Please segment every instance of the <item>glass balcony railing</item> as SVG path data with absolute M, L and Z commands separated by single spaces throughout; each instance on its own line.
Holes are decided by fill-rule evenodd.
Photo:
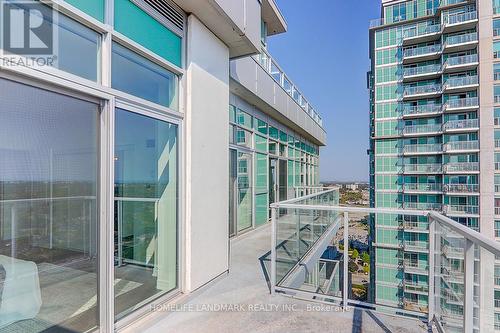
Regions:
M 403 58 L 417 57 L 422 56 L 438 53 L 442 52 L 442 48 L 440 44 L 436 44 L 432 45 L 418 47 L 403 49 Z
M 449 47 L 467 43 L 476 42 L 478 41 L 478 36 L 477 32 L 473 32 L 469 33 L 456 35 L 446 37 L 444 47 Z
M 324 192 L 304 197 L 271 204 L 271 221 L 270 284 L 271 294 L 281 294 L 312 299 L 346 308 L 360 305 L 371 310 L 378 310 L 401 316 L 401 309 L 412 310 L 411 316 L 428 320 L 430 326 L 437 324 L 448 332 L 453 324 L 461 332 L 472 332 L 475 321 L 474 313 L 482 310 L 476 294 L 479 284 L 479 266 L 473 264 L 481 253 L 481 260 L 491 260 L 493 266 L 495 256 L 500 257 L 500 244 L 493 240 L 433 210 L 442 208 L 440 203 L 409 203 L 404 205 L 405 209 L 338 206 L 338 189 L 331 189 Z M 396 216 L 403 216 L 426 223 L 427 241 L 419 237 L 404 239 L 410 235 L 403 233 L 396 239 L 380 234 L 370 235 L 365 221 L 376 221 Z M 405 274 L 386 282 L 380 277 L 373 281 L 370 269 L 387 266 L 401 269 Z M 377 289 L 389 284 L 401 289 L 401 296 L 396 302 L 386 301 L 381 297 L 375 297 Z M 371 254 L 369 242 L 376 248 L 386 247 L 398 249 L 399 257 L 394 261 Z M 448 206 L 447 211 L 474 212 L 478 206 L 459 206 L 455 210 Z M 424 261 L 410 259 L 414 252 L 433 254 Z M 407 274 L 426 275 L 428 283 L 411 279 Z M 425 303 L 417 302 L 414 293 L 425 295 Z M 493 318 L 484 317 L 493 323 Z M 356 235 L 355 242 L 351 235 Z M 356 251 L 351 250 L 355 245 Z
M 445 205 L 444 210 L 446 214 L 478 214 L 479 212 L 479 206 L 473 205 Z
M 430 153 L 441 152 L 442 148 L 442 144 L 414 144 L 410 145 L 405 145 L 403 148 L 403 153 Z
M 442 190 L 442 186 L 441 184 L 433 183 L 405 183 L 403 186 L 404 191 L 426 192 L 441 192 Z
M 478 55 L 476 54 L 469 54 L 471 55 L 455 56 L 447 58 L 444 64 L 444 68 L 448 67 L 464 65 L 475 63 L 478 63 Z
M 444 165 L 444 171 L 447 172 L 475 172 L 479 171 L 479 163 L 477 162 L 458 162 L 456 163 L 448 163 Z
M 442 165 L 440 164 L 405 164 L 404 167 L 404 172 L 409 173 L 420 173 L 424 174 L 429 173 L 441 173 L 442 171 Z
M 403 69 L 403 77 L 409 77 L 428 74 L 439 73 L 441 72 L 441 65 L 439 64 L 433 64 L 429 65 L 413 67 L 407 67 Z
M 406 202 L 402 204 L 405 209 L 416 210 L 426 210 L 441 211 L 442 209 L 442 204 L 440 203 L 419 202 L 418 202 Z
M 403 39 L 408 39 L 412 38 L 421 37 L 434 34 L 441 32 L 441 25 L 439 24 L 436 24 L 432 25 L 419 25 L 409 28 L 403 32 Z
M 479 185 L 477 184 L 444 184 L 443 188 L 445 192 L 458 193 L 477 193 L 479 190 Z
M 416 86 L 408 86 L 404 88 L 404 90 L 403 95 L 407 97 L 412 96 L 422 95 L 429 94 L 441 93 L 441 89 L 442 89 L 440 84 L 426 84 L 428 85 Z
M 422 105 L 404 105 L 402 111 L 403 115 L 416 115 L 423 114 L 438 113 L 442 112 L 442 105 L 440 104 L 426 104 Z
M 477 74 L 473 76 L 453 77 L 447 78 L 444 84 L 445 89 L 446 88 L 452 88 L 461 87 L 465 86 L 476 85 L 479 83 Z
M 432 133 L 437 133 L 442 131 L 442 127 L 441 124 L 427 124 L 423 125 L 418 125 L 404 126 L 402 130 L 402 134 L 405 135 L 413 134 Z
M 443 129 L 446 130 L 454 130 L 467 129 L 471 129 L 478 128 L 479 126 L 479 119 L 465 119 L 461 120 L 452 120 L 448 121 L 443 124 Z
M 444 24 L 447 25 L 452 25 L 469 22 L 477 19 L 477 12 L 475 11 L 470 11 L 472 12 L 450 14 L 443 17 Z
M 478 97 L 470 97 L 466 98 L 461 98 L 457 99 L 449 100 L 443 106 L 444 110 L 456 109 L 463 108 L 472 108 L 479 107 L 479 102 Z
M 287 93 L 291 97 L 318 125 L 323 126 L 323 120 L 319 114 L 306 99 L 302 93 L 298 89 L 286 75 L 282 69 L 266 50 L 262 49 L 261 53 L 257 57 L 256 61 Z
M 479 142 L 477 141 L 456 141 L 454 142 L 449 142 L 443 145 L 443 150 L 446 152 L 452 151 L 473 150 L 478 150 L 479 148 Z

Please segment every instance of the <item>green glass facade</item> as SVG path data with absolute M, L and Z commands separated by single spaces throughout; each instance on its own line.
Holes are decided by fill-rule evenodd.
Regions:
M 229 116 L 230 156 L 237 156 L 238 173 L 236 177 L 229 177 L 237 186 L 230 186 L 230 199 L 235 198 L 234 207 L 230 207 L 230 229 L 233 235 L 265 224 L 269 221 L 270 215 L 269 205 L 274 202 L 290 199 L 296 196 L 298 188 L 305 187 L 311 187 L 319 185 L 319 147 L 303 139 L 292 130 L 271 119 L 271 124 L 268 116 L 258 111 L 253 110 L 248 112 L 233 105 L 229 105 Z

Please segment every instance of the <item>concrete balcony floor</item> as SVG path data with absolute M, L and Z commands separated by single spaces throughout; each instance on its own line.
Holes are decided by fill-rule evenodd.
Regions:
M 163 333 L 172 332 L 179 333 L 204 332 L 230 333 L 247 332 L 271 332 L 276 333 L 303 332 L 382 332 L 386 333 L 407 332 L 427 332 L 427 325 L 416 320 L 386 315 L 358 309 L 343 312 L 334 306 L 329 309 L 321 304 L 278 295 L 270 296 L 266 268 L 269 263 L 267 259 L 269 255 L 271 228 L 266 226 L 231 241 L 231 262 L 229 274 L 200 291 L 188 296 L 185 305 L 201 308 L 207 305 L 237 305 L 247 311 L 221 311 L 217 312 L 195 311 L 156 312 L 129 329 L 128 332 Z M 261 311 L 248 311 L 251 306 Z M 311 306 L 315 307 L 312 311 Z

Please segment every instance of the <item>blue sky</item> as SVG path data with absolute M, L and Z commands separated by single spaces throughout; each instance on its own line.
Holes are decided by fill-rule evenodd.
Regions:
M 320 180 L 368 180 L 368 157 L 366 153 L 368 146 L 368 92 L 366 88 L 366 73 L 369 69 L 369 58 L 368 31 L 369 21 L 380 15 L 380 0 L 276 0 L 288 24 L 288 33 L 270 37 L 268 43 L 270 52 L 291 79 L 323 117 L 328 139 L 328 145 L 321 149 Z

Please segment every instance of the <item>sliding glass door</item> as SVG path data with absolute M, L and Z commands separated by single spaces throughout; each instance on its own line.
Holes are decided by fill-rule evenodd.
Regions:
M 19 332 L 76 332 L 92 330 L 98 326 L 98 236 L 99 132 L 100 107 L 97 103 L 0 78 L 0 331 Z
M 119 109 L 115 112 L 115 170 L 114 231 L 115 246 L 114 263 L 115 320 L 117 320 L 177 287 L 178 247 L 178 190 L 177 167 L 178 163 L 177 140 L 177 125 Z

